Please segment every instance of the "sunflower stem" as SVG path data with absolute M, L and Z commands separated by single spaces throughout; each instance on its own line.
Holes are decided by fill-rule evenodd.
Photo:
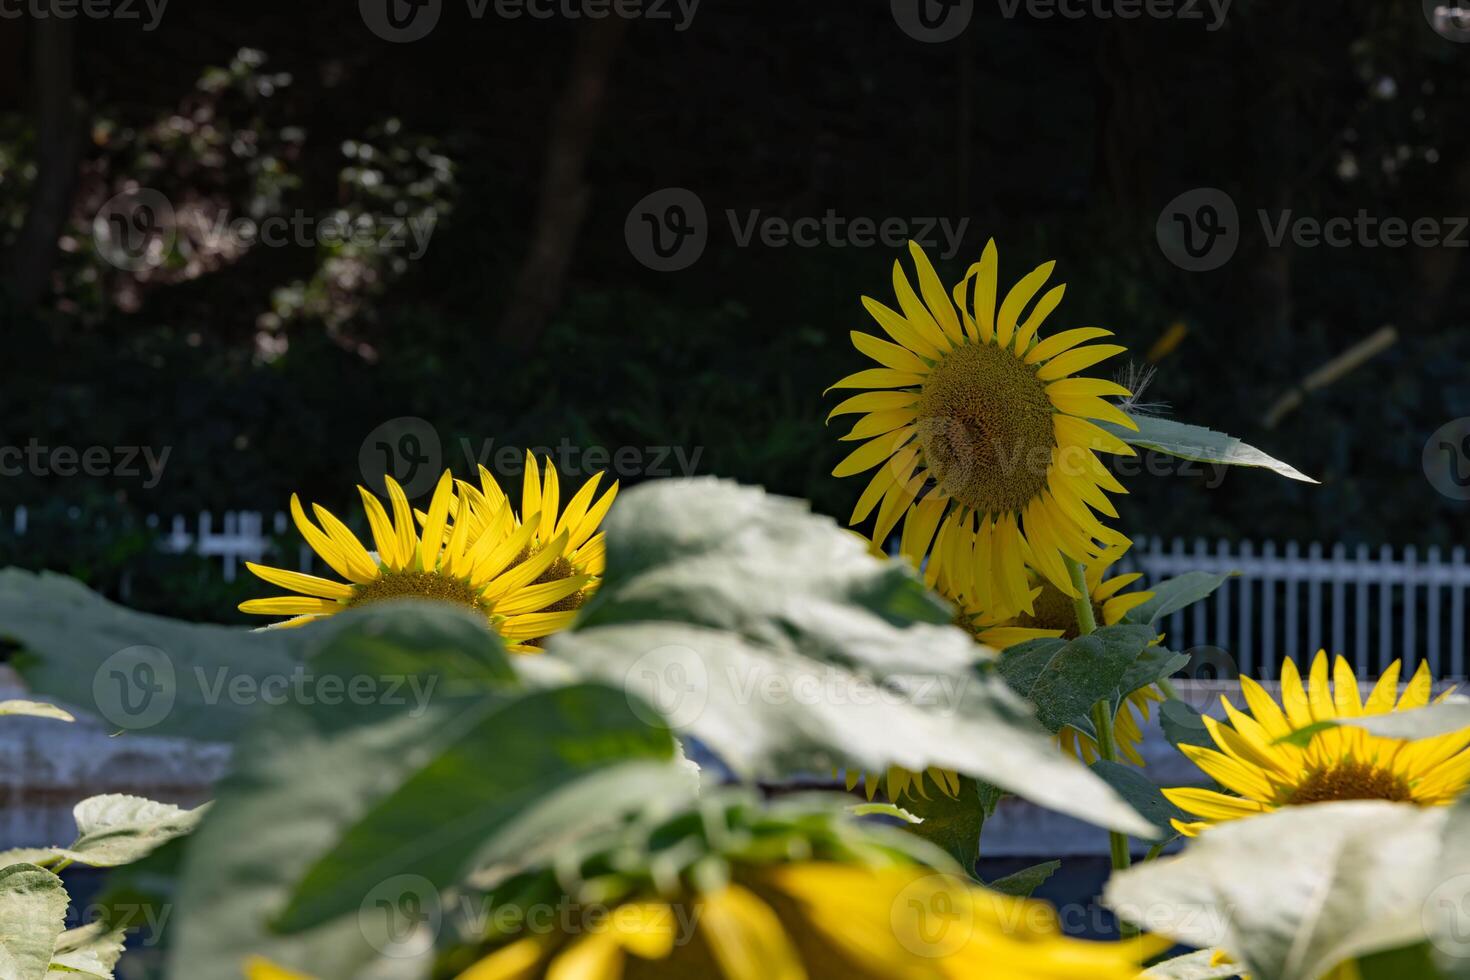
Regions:
M 1079 635 L 1084 636 L 1095 632 L 1097 627 L 1083 565 L 1063 554 L 1068 573 L 1077 595 L 1074 601 Z M 1091 713 L 1100 758 L 1110 762 L 1117 762 L 1117 751 L 1113 728 L 1111 705 L 1106 697 L 1094 704 Z M 1116 871 L 1128 868 L 1131 863 L 1128 835 L 1109 831 L 1111 866 Z M 1137 935 L 1137 930 L 1132 924 L 1120 919 L 1118 923 L 1121 937 L 1125 939 Z
M 1071 582 L 1077 594 L 1074 599 L 1079 635 L 1087 635 L 1095 631 L 1097 627 L 1089 591 L 1086 581 L 1085 570 L 1081 564 L 1063 554 L 1063 560 L 1068 571 Z

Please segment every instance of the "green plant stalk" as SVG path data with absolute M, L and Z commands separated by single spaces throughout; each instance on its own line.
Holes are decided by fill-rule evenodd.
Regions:
M 1078 594 L 1074 602 L 1080 635 L 1087 635 L 1095 631 L 1097 627 L 1083 567 L 1077 562 L 1063 555 L 1072 583 Z M 1108 699 L 1099 700 L 1092 708 L 1091 715 L 1096 732 L 1099 755 L 1103 760 L 1117 762 L 1117 749 L 1113 731 L 1112 716 Z M 1109 837 L 1112 868 L 1116 871 L 1128 868 L 1131 864 L 1128 836 L 1118 832 L 1110 832 Z M 1138 933 L 1131 924 L 1119 919 L 1120 935 L 1126 939 Z

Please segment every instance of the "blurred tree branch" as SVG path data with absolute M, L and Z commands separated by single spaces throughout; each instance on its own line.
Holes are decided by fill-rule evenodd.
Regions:
M 551 123 L 537 215 L 529 252 L 521 267 L 511 299 L 495 336 L 502 344 L 523 350 L 532 348 L 561 300 L 565 279 L 592 194 L 584 171 L 606 98 L 610 68 L 626 34 L 627 17 L 584 18 L 580 23 L 572 66 Z

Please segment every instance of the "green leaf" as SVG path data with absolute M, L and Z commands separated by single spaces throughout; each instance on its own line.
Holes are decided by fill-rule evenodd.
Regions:
M 907 810 L 923 821 L 906 828 L 941 848 L 973 876 L 979 855 L 979 841 L 986 816 L 976 781 L 961 776 L 959 793 L 953 799 L 935 787 L 928 789 L 928 798 L 913 796 L 904 800 Z
M 70 713 L 54 705 L 42 702 L 15 699 L 11 700 L 0 701 L 0 716 L 12 715 L 47 718 L 69 722 L 74 722 L 74 718 Z
M 1115 715 L 1128 696 L 1161 680 L 1171 677 L 1190 663 L 1190 657 L 1156 645 L 1148 647 L 1129 667 L 1112 699 L 1112 708 Z
M 1175 699 L 1168 699 L 1159 706 L 1159 720 L 1162 731 L 1169 742 L 1177 748 L 1181 745 L 1189 745 L 1201 747 L 1212 747 L 1214 742 L 1203 722 L 1203 715 L 1191 705 L 1183 701 Z
M 1308 747 L 1318 733 L 1340 727 L 1336 720 L 1325 720 L 1316 722 L 1290 732 L 1273 740 L 1272 745 L 1288 744 L 1304 749 Z
M 176 837 L 166 842 L 138 861 L 108 870 L 102 890 L 88 908 L 96 915 L 95 924 L 101 929 L 131 934 L 140 945 L 154 951 L 163 950 L 168 935 L 164 928 L 177 905 L 176 894 L 188 837 Z
M 236 745 L 237 769 L 219 785 L 216 803 L 189 842 L 176 895 L 168 961 L 175 974 L 195 980 L 238 980 L 239 963 L 256 954 L 315 976 L 421 980 L 433 958 L 433 934 L 446 911 L 437 887 L 451 865 L 468 865 L 484 835 L 491 859 L 523 844 L 523 859 L 576 832 L 578 821 L 597 826 L 620 817 L 618 793 L 653 792 L 646 780 L 603 786 L 603 800 L 568 793 L 570 771 L 608 765 L 658 748 L 672 757 L 672 742 L 655 727 L 635 728 L 650 711 L 615 690 L 527 690 L 493 683 L 459 645 L 481 646 L 489 632 L 463 633 L 461 613 L 445 605 L 395 606 L 385 604 L 338 615 L 345 622 L 310 653 L 313 670 L 323 678 L 382 677 L 409 671 L 431 697 L 289 702 L 270 711 Z M 303 892 L 295 914 L 314 921 L 351 907 L 304 932 L 274 935 L 269 924 L 283 916 L 299 888 Z M 371 866 L 358 869 L 342 863 L 355 855 Z M 544 840 L 530 829 L 543 818 Z M 376 841 L 380 854 L 363 850 Z
M 986 887 L 998 892 L 1020 898 L 1028 898 L 1062 866 L 1060 860 L 1053 860 L 1028 867 L 988 883 Z
M 62 931 L 69 900 L 61 879 L 49 871 L 31 864 L 20 863 L 0 869 L 0 976 L 8 980 L 36 980 L 45 976 L 59 935 Z
M 1460 731 L 1470 726 L 1470 701 L 1456 698 L 1424 707 L 1349 718 L 1344 717 L 1319 721 L 1292 731 L 1276 740 L 1277 744 L 1286 743 L 1305 748 L 1318 733 L 1342 726 L 1362 728 L 1378 736 L 1409 740 L 1425 739 Z
M 1137 431 L 1112 423 L 1098 423 L 1127 443 L 1188 460 L 1268 469 L 1290 479 L 1310 483 L 1318 482 L 1285 463 L 1275 459 L 1258 449 L 1228 435 L 1200 426 L 1187 424 L 1157 417 L 1130 413 L 1130 417 L 1138 426 Z
M 289 675 L 296 663 L 285 631 L 254 633 L 246 630 L 184 623 L 135 612 L 107 601 L 74 580 L 59 575 L 7 569 L 0 572 L 0 634 L 19 642 L 24 650 L 12 661 L 31 690 L 93 714 L 119 729 L 191 736 L 208 740 L 227 740 L 264 704 L 247 704 L 223 695 L 212 697 L 204 682 L 223 671 L 225 677 Z
M 948 622 L 951 610 L 923 587 L 905 562 L 876 560 L 854 534 L 808 512 L 805 505 L 720 480 L 651 481 L 624 494 L 608 520 L 607 577 L 578 626 L 549 640 L 548 655 L 583 675 L 625 687 L 665 715 L 677 730 L 696 736 L 744 779 L 777 778 L 841 768 L 880 772 L 894 765 L 916 772 L 935 765 L 980 779 L 1085 820 L 1128 832 L 1152 829 L 1083 767 L 1059 753 L 1029 707 L 998 678 L 976 671 L 984 650 Z
M 19 641 L 24 651 L 13 661 L 31 690 L 94 714 L 122 730 L 217 741 L 230 741 L 243 727 L 283 698 L 343 696 L 326 690 L 306 662 L 306 654 L 349 625 L 342 614 L 299 629 L 258 631 L 187 623 L 133 611 L 107 601 L 70 578 L 8 569 L 0 571 L 0 635 Z M 471 673 L 508 679 L 514 676 L 502 645 L 478 617 L 446 605 L 427 603 L 455 613 L 457 620 L 451 635 L 445 619 L 430 646 L 403 650 L 403 657 L 439 657 L 467 676 Z M 403 616 L 418 616 L 412 603 L 402 603 Z
M 1207 597 L 1237 573 L 1209 573 L 1201 571 L 1193 571 L 1149 586 L 1148 591 L 1155 593 L 1151 599 L 1128 612 L 1124 618 L 1125 622 L 1156 626 L 1162 619 Z
M 603 686 L 583 685 L 510 698 L 487 698 L 475 709 L 479 717 L 460 717 L 463 734 L 354 824 L 331 850 L 311 864 L 274 927 L 284 932 L 300 931 L 356 909 L 377 883 L 399 875 L 420 875 L 441 891 L 457 882 L 470 863 L 513 866 L 554 848 L 601 822 L 608 811 L 622 812 L 659 797 L 691 796 L 697 788 L 692 776 L 667 764 L 674 756 L 674 741 L 666 729 L 651 728 L 634 713 L 624 692 Z
M 1441 851 L 1437 862 L 1438 872 L 1422 905 L 1426 927 L 1434 947 L 1434 958 L 1446 980 L 1470 980 L 1470 795 L 1463 795 L 1447 814 L 1441 840 Z
M 1260 980 L 1314 980 L 1344 961 L 1423 940 L 1422 901 L 1436 877 L 1440 833 L 1446 822 L 1446 811 L 1377 801 L 1353 801 L 1284 808 L 1262 816 L 1216 824 L 1179 855 L 1143 864 L 1113 875 L 1103 901 L 1119 915 L 1175 940 L 1196 947 L 1225 949 Z
M 1339 719 L 1339 724 L 1363 728 L 1376 735 L 1410 740 L 1428 738 L 1459 731 L 1470 726 L 1470 700 L 1450 700 L 1420 708 L 1382 714 Z
M 1166 799 L 1159 789 L 1145 773 L 1136 767 L 1099 759 L 1091 765 L 1092 771 L 1105 781 L 1139 813 L 1160 829 L 1163 834 L 1171 836 L 1175 833 L 1169 820 L 1174 819 L 1192 823 L 1196 818 L 1181 810 Z
M 1235 965 L 1212 966 L 1211 961 L 1215 954 L 1214 950 L 1206 949 L 1175 957 L 1154 965 L 1143 974 L 1140 980 L 1229 980 L 1240 976 L 1240 968 Z
M 1156 636 L 1150 628 L 1137 625 L 1114 625 L 1058 646 L 1027 643 L 1015 656 L 1008 650 L 999 660 L 997 669 L 1018 693 L 1036 705 L 1038 719 L 1050 731 L 1055 732 L 1067 725 L 1088 725 L 1087 717 L 1093 703 L 1116 694 L 1126 673 Z
M 190 833 L 207 810 L 208 804 L 192 810 L 128 795 L 110 794 L 89 798 L 76 805 L 73 812 L 79 833 L 77 840 L 68 848 L 51 848 L 49 854 L 93 867 L 115 867 L 138 860 L 169 840 Z
M 49 969 L 51 973 L 83 980 L 112 980 L 113 971 L 124 949 L 124 934 L 119 930 L 110 930 L 101 923 L 93 922 L 78 928 L 66 931 L 58 938 Z

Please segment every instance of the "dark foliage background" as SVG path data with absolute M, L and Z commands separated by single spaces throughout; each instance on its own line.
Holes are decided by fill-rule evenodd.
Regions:
M 436 30 L 413 44 L 381 41 L 350 5 L 174 1 L 151 32 L 124 20 L 0 20 L 0 245 L 7 249 L 0 446 L 167 447 L 161 479 L 20 474 L 0 477 L 0 563 L 64 569 L 138 606 L 221 620 L 257 585 L 219 581 L 217 563 L 158 554 L 146 515 L 284 509 L 291 492 L 354 512 L 364 440 L 388 419 L 422 417 L 439 434 L 445 463 L 468 473 L 463 446 L 679 447 L 694 468 L 802 496 L 843 519 L 862 486 L 826 476 L 845 449 L 824 426 L 824 387 L 861 364 L 846 332 L 868 328 L 859 295 L 888 299 L 895 248 L 738 246 L 725 215 L 969 219 L 961 250 L 941 266 L 957 277 L 994 235 L 1007 280 L 1052 257 L 1069 290 L 1051 325 L 1106 325 L 1157 373 L 1144 400 L 1247 439 L 1323 480 L 1315 489 L 1261 475 L 1131 477 L 1125 525 L 1154 533 L 1447 546 L 1467 542 L 1467 505 L 1436 493 L 1421 468 L 1420 451 L 1435 428 L 1470 413 L 1470 308 L 1464 247 L 1271 247 L 1255 213 L 1448 219 L 1470 213 L 1470 47 L 1436 35 L 1416 2 L 1307 5 L 1235 0 L 1217 31 L 1205 20 L 1005 17 L 1002 4 L 980 2 L 963 36 L 935 45 L 907 37 L 885 1 L 703 0 L 686 31 L 664 21 L 505 18 L 448 1 Z M 183 216 L 433 215 L 427 250 L 317 245 L 236 248 L 189 229 L 160 264 L 129 272 L 107 263 L 92 220 L 112 195 L 135 186 L 160 191 Z M 1219 271 L 1188 273 L 1167 260 L 1154 234 L 1162 208 L 1181 192 L 1204 185 L 1228 191 L 1243 216 L 1240 249 Z M 631 255 L 623 229 L 634 202 L 667 186 L 694 190 L 712 217 L 708 249 L 688 270 L 655 273 Z M 1398 341 L 1267 428 L 1267 411 L 1314 370 L 1388 324 Z M 38 247 L 33 224 L 59 181 L 59 248 Z M 549 242 L 550 265 L 525 267 L 535 241 Z M 17 504 L 32 511 L 26 535 L 9 532 Z M 629 480 L 655 476 L 652 450 Z

